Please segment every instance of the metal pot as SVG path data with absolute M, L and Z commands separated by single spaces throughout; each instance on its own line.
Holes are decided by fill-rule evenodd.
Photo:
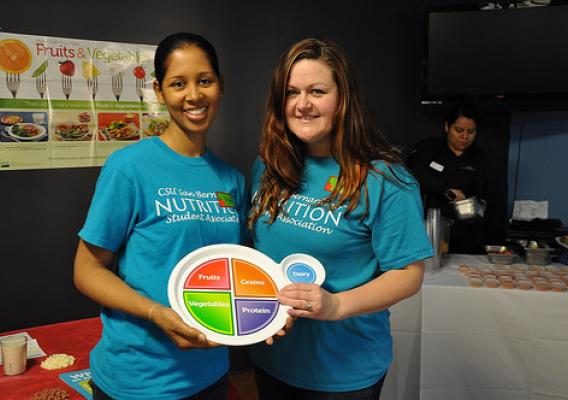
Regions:
M 550 260 L 550 253 L 552 249 L 546 248 L 527 248 L 525 254 L 527 264 L 541 265 L 545 265 L 549 264 Z
M 466 199 L 458 201 L 452 201 L 451 203 L 454 208 L 456 219 L 461 220 L 465 220 L 479 218 L 483 218 L 486 207 L 485 202 L 474 197 L 471 197 Z

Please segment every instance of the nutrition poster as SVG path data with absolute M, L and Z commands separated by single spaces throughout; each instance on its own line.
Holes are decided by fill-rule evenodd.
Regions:
M 168 115 L 156 100 L 152 86 L 154 75 L 153 59 L 155 46 L 82 40 L 54 37 L 24 35 L 0 32 L 0 170 L 9 170 L 100 166 L 113 151 L 145 138 L 161 134 L 168 125 Z

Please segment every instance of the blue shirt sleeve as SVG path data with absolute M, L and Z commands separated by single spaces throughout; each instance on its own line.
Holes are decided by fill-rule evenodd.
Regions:
M 431 257 L 433 254 L 431 245 L 425 230 L 422 207 L 418 184 L 403 168 L 396 168 L 396 174 L 403 180 L 400 184 L 376 175 L 370 178 L 369 190 L 370 206 L 376 208 L 369 214 L 372 237 L 372 245 L 382 270 L 400 269 L 413 262 Z
M 126 240 L 134 226 L 136 205 L 135 184 L 119 167 L 108 162 L 102 169 L 96 185 L 95 191 L 85 223 L 78 235 L 86 242 L 113 252 L 117 251 Z

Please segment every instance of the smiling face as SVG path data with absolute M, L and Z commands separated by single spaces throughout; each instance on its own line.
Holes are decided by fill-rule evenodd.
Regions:
M 447 134 L 447 141 L 450 148 L 455 154 L 459 156 L 474 142 L 477 132 L 476 122 L 472 119 L 462 116 L 449 126 L 446 121 L 445 130 Z
M 285 110 L 287 128 L 307 146 L 308 154 L 315 156 L 329 156 L 331 152 L 331 135 L 334 130 L 339 98 L 339 93 L 332 71 L 327 64 L 321 61 L 310 59 L 304 59 L 295 63 L 291 69 L 286 91 Z
M 177 49 L 168 56 L 166 71 L 161 83 L 155 82 L 154 87 L 159 102 L 167 107 L 171 118 L 168 131 L 173 132 L 180 132 L 188 136 L 205 134 L 211 125 L 219 107 L 222 90 L 222 82 L 213 69 L 205 51 L 194 45 L 189 45 Z

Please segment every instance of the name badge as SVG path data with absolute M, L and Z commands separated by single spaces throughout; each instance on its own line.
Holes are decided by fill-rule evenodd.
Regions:
M 443 171 L 445 167 L 442 165 L 441 165 L 434 161 L 432 161 L 429 166 L 433 169 L 439 172 L 441 172 Z

